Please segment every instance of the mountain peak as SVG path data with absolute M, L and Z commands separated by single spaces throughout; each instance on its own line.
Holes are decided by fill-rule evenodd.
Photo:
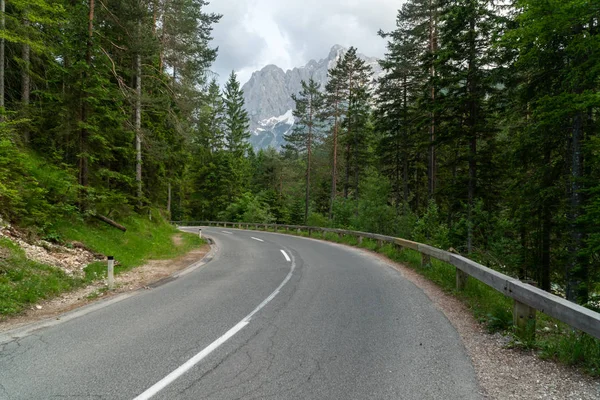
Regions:
M 329 69 L 334 67 L 347 50 L 344 46 L 336 44 L 331 49 L 328 57 L 317 61 L 311 60 L 305 65 L 285 71 L 274 65 L 269 65 L 254 73 L 249 81 L 243 87 L 245 106 L 250 118 L 250 129 L 253 134 L 250 141 L 254 148 L 264 148 L 270 145 L 279 150 L 284 142 L 284 134 L 293 127 L 294 121 L 292 114 L 295 104 L 291 97 L 292 94 L 296 94 L 302 89 L 301 82 L 312 79 L 324 88 L 327 82 Z M 376 60 L 364 57 L 373 68 L 375 76 L 382 71 Z
M 328 59 L 332 60 L 337 59 L 340 54 L 346 51 L 346 48 L 338 44 L 335 44 L 331 49 L 329 53 Z

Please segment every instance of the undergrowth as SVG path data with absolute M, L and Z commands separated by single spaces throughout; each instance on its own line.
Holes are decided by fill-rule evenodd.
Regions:
M 156 213 L 151 219 L 134 214 L 118 222 L 127 227 L 127 232 L 122 232 L 99 221 L 82 219 L 82 217 L 64 217 L 52 224 L 53 231 L 44 238 L 67 246 L 72 241 L 81 242 L 94 251 L 106 255 L 114 255 L 116 262 L 115 275 L 143 264 L 148 259 L 167 259 L 177 257 L 206 242 L 196 235 L 179 231 Z M 106 262 L 95 262 L 88 265 L 80 276 L 70 276 L 58 268 L 42 264 L 29 260 L 21 249 L 8 239 L 0 238 L 0 320 L 19 313 L 42 300 L 50 298 L 106 277 Z M 181 235 L 181 243 L 177 246 L 172 239 L 175 234 Z
M 27 259 L 22 249 L 6 238 L 0 238 L 0 320 L 5 316 L 17 314 L 28 306 L 36 303 L 41 299 L 48 298 L 81 286 L 85 283 L 85 279 L 81 277 L 71 277 L 58 268 L 38 263 Z

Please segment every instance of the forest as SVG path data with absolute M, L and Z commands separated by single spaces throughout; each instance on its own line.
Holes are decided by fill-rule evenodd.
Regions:
M 388 49 L 380 62 L 386 74 L 375 81 L 353 46 L 330 71 L 325 88 L 310 80 L 294 98 L 296 124 L 283 150 L 253 150 L 247 141 L 250 135 L 241 86 L 234 71 L 222 89 L 210 69 L 219 52 L 211 43 L 211 32 L 222 16 L 206 12 L 206 0 L 0 0 L 0 217 L 41 235 L 51 233 L 57 217 L 103 217 L 118 220 L 132 213 L 149 216 L 158 208 L 167 219 L 179 221 L 230 221 L 301 224 L 336 227 L 394 235 L 458 252 L 491 267 L 592 308 L 600 299 L 600 140 L 598 133 L 600 100 L 600 3 L 580 0 L 520 0 L 501 2 L 486 0 L 406 0 L 397 14 L 395 30 L 378 32 Z

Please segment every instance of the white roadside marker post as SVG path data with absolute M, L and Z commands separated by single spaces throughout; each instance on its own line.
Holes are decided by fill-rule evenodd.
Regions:
M 114 256 L 108 256 L 108 268 L 107 281 L 108 289 L 111 290 L 114 288 Z
M 202 238 L 202 231 L 200 228 L 198 231 L 198 237 L 201 238 Z

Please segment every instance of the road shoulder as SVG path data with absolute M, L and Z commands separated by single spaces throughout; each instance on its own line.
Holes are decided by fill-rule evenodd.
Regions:
M 115 276 L 115 290 L 108 291 L 104 281 L 99 281 L 87 286 L 39 303 L 23 313 L 0 322 L 0 334 L 8 335 L 12 331 L 26 329 L 31 325 L 37 325 L 46 321 L 60 321 L 67 314 L 91 305 L 101 302 L 105 306 L 114 302 L 108 300 L 115 300 L 121 296 L 128 297 L 137 291 L 147 289 L 169 279 L 173 279 L 204 264 L 211 260 L 216 247 L 206 244 L 174 259 L 158 260 L 150 260 L 141 266 Z

